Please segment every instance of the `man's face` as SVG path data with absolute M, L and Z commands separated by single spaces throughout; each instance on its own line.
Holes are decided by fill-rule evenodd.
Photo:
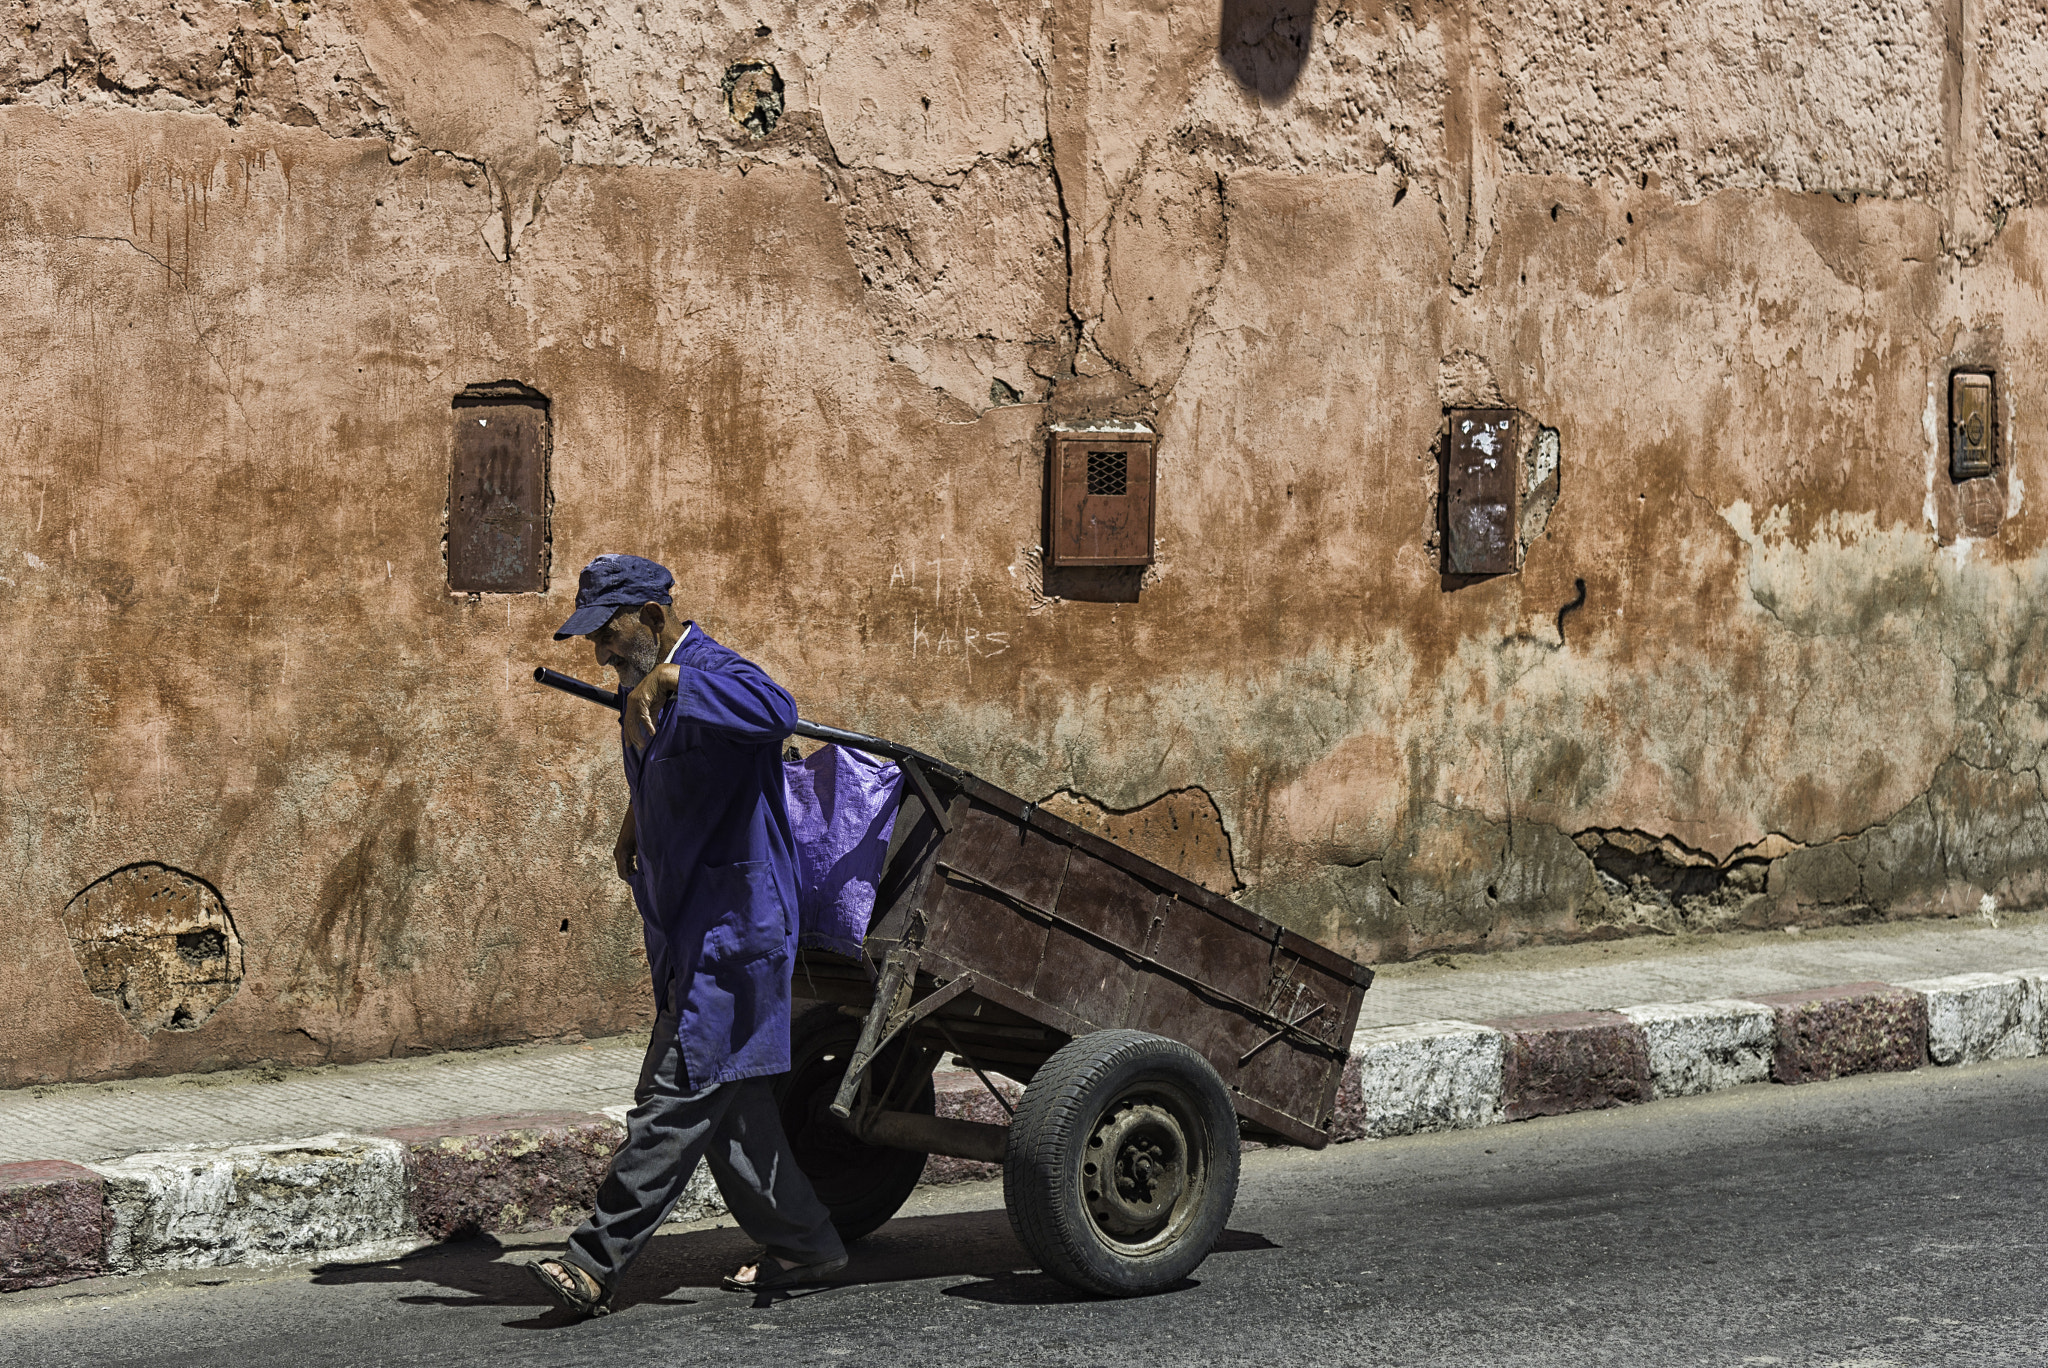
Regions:
M 657 636 L 644 620 L 640 609 L 627 607 L 619 609 L 603 626 L 588 634 L 598 666 L 611 668 L 616 672 L 621 690 L 631 691 L 660 664 L 660 648 Z

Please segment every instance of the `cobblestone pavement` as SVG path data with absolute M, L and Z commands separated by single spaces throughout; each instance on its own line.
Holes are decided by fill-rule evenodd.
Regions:
M 539 1110 L 594 1111 L 629 1103 L 644 1042 L 623 1037 L 594 1042 L 532 1045 L 318 1069 L 238 1071 L 0 1092 L 0 1162 L 34 1159 L 94 1160 L 181 1145 L 284 1140 L 339 1130 L 362 1132 L 463 1117 Z M 1894 982 L 1959 973 L 2048 966 L 2048 917 L 1904 923 L 1796 934 L 1773 932 L 1676 940 L 1659 938 L 1527 950 L 1387 966 L 1365 1000 L 1361 1028 L 1440 1019 L 1477 1019 L 1759 994 L 1862 980 Z

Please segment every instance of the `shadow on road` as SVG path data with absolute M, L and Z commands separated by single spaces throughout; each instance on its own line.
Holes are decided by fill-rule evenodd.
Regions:
M 946 1295 L 1004 1305 L 1054 1305 L 1094 1300 L 1037 1271 L 1015 1239 L 1005 1213 L 999 1210 L 897 1219 L 853 1247 L 851 1264 L 836 1287 L 940 1279 L 978 1279 L 943 1289 Z M 396 1260 L 372 1264 L 325 1265 L 314 1271 L 316 1286 L 383 1284 L 408 1289 L 397 1301 L 418 1306 L 532 1308 L 537 1315 L 505 1323 L 512 1328 L 551 1329 L 574 1323 L 570 1314 L 556 1309 L 519 1263 L 505 1261 L 508 1246 L 487 1235 L 473 1240 L 436 1246 Z M 758 1247 L 734 1227 L 655 1236 L 614 1297 L 615 1312 L 647 1303 L 679 1308 L 706 1299 L 698 1293 L 739 1302 L 739 1295 L 719 1289 L 720 1278 L 756 1256 Z M 1262 1234 L 1227 1230 L 1214 1251 L 1219 1254 L 1279 1248 Z M 560 1248 L 524 1246 L 514 1251 L 524 1259 Z M 1171 1292 L 1199 1285 L 1187 1280 Z M 446 1291 L 416 1290 L 424 1284 Z

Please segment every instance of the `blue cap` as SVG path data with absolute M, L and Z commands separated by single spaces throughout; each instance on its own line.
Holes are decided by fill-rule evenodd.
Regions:
M 673 575 L 659 563 L 634 555 L 606 554 L 595 558 L 581 571 L 575 610 L 554 635 L 556 640 L 585 635 L 603 626 L 622 607 L 637 607 L 650 601 L 670 605 Z

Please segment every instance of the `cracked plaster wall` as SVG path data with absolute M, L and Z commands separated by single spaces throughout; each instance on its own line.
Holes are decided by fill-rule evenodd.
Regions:
M 132 7 L 17 2 L 0 41 L 0 291 L 8 306 L 0 577 L 17 685 L 0 736 L 10 948 L 0 967 L 5 1083 L 380 1054 L 629 1027 L 648 1013 L 636 918 L 608 863 L 622 793 L 606 719 L 525 681 L 534 660 L 591 674 L 585 653 L 547 641 L 589 554 L 627 548 L 668 559 L 691 612 L 789 682 L 811 716 L 901 737 L 1080 814 L 1364 959 L 1644 930 L 1992 910 L 2043 901 L 2043 516 L 2037 496 L 2048 307 L 2036 203 L 2048 184 L 2048 26 L 2022 0 L 1773 0 L 1650 11 L 1617 3 L 1441 4 L 1229 5 L 1149 3 L 291 4 L 142 0 Z M 140 860 L 191 870 L 235 909 L 243 982 L 200 1027 L 143 1036 L 83 981 L 62 918 L 80 888 Z M 438 547 L 452 394 L 511 376 L 553 399 L 554 585 L 542 596 L 449 597 Z M 1428 547 L 1443 378 L 1467 372 L 1560 437 L 1561 493 L 1520 574 L 1448 588 Z M 1160 430 L 1159 564 L 1115 603 L 1049 594 L 1034 552 L 1047 425 L 1142 417 Z M 2007 424 L 1993 535 L 1967 535 L 1943 467 L 1940 394 L 1950 363 L 1998 365 Z M 782 120 L 758 139 L 727 115 L 722 75 L 737 62 L 773 62 L 785 85 Z M 1245 90 L 1303 32 L 1299 71 Z

